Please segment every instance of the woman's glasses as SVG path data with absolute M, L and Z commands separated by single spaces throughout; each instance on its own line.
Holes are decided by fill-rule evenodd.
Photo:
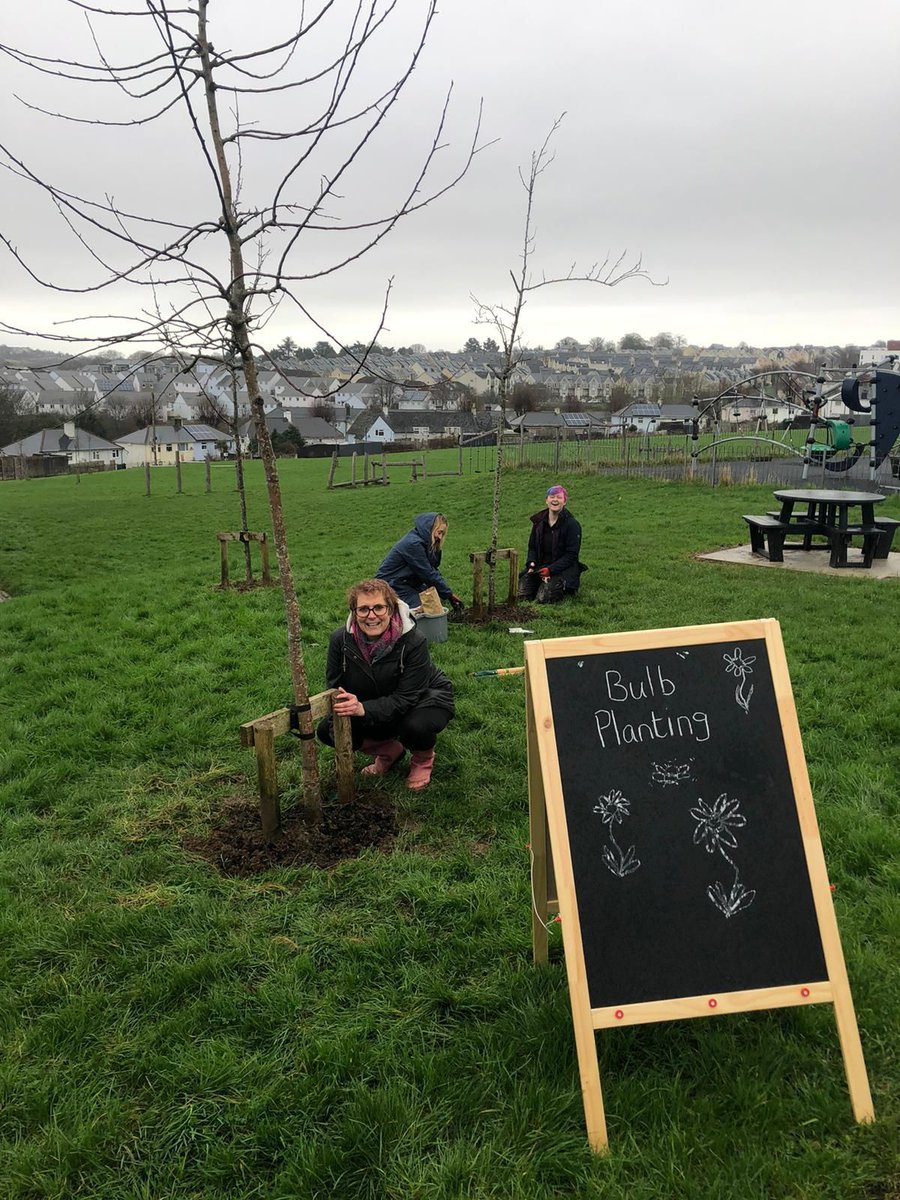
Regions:
M 387 604 L 375 604 L 373 605 L 360 605 L 356 607 L 355 611 L 357 615 L 364 616 L 371 614 L 380 617 L 384 616 L 388 610 Z

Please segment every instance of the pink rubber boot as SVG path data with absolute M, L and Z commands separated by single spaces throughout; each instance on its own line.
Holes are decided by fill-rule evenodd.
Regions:
M 407 780 L 407 788 L 411 790 L 423 790 L 429 785 L 435 758 L 435 750 L 412 752 L 410 769 Z
M 375 742 L 367 739 L 361 748 L 364 752 L 375 754 L 374 762 L 363 768 L 361 774 L 368 776 L 382 776 L 388 773 L 394 765 L 403 755 L 406 748 L 396 739 L 380 742 Z

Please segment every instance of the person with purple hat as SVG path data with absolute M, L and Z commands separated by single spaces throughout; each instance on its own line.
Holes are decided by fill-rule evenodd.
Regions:
M 582 532 L 580 524 L 566 507 L 568 496 L 565 486 L 557 484 L 548 488 L 545 507 L 531 517 L 532 527 L 528 545 L 526 569 L 519 574 L 518 595 L 520 599 L 542 603 L 554 603 L 578 591 L 581 573 L 588 568 L 579 561 Z

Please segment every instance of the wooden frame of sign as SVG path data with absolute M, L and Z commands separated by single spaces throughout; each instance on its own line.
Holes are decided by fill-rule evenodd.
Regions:
M 817 1003 L 832 1003 L 855 1120 L 874 1121 L 874 1111 L 820 839 L 779 624 L 772 619 L 525 642 L 528 775 L 531 832 L 533 960 L 548 961 L 548 915 L 559 911 L 588 1139 L 596 1152 L 608 1146 L 594 1031 L 610 1027 Z

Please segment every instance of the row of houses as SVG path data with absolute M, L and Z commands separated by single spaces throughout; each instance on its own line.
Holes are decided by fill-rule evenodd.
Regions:
M 111 442 L 95 434 L 77 427 L 74 422 L 67 421 L 59 428 L 46 428 L 0 448 L 0 456 L 8 458 L 65 458 L 70 466 L 120 467 L 174 464 L 179 457 L 182 462 L 197 462 L 225 457 L 235 452 L 234 438 L 208 425 L 164 425 L 142 429 Z
M 185 423 L 176 418 L 172 423 L 154 423 L 110 442 L 67 421 L 59 428 L 47 428 L 0 448 L 0 456 L 27 458 L 62 457 L 72 466 L 136 467 L 216 460 L 236 454 L 235 436 L 208 424 Z M 507 419 L 507 429 L 525 439 L 610 437 L 626 432 L 690 432 L 698 415 L 701 428 L 711 427 L 718 419 L 742 428 L 751 425 L 773 427 L 797 415 L 797 405 L 782 400 L 761 397 L 730 400 L 725 408 L 702 410 L 690 405 L 635 402 L 614 413 L 598 409 L 533 411 Z M 333 421 L 288 407 L 275 406 L 266 413 L 267 428 L 276 440 L 294 430 L 306 445 L 319 446 L 411 444 L 421 446 L 461 438 L 470 444 L 481 438 L 490 439 L 497 425 L 494 412 L 422 409 L 346 410 Z M 238 433 L 243 453 L 252 452 L 257 431 L 250 418 L 239 424 Z
M 321 416 L 326 409 L 346 416 L 342 434 L 359 413 L 368 410 L 398 412 L 457 411 L 475 407 L 488 411 L 496 404 L 503 359 L 498 354 L 482 350 L 463 353 L 371 354 L 362 365 L 353 354 L 262 362 L 258 382 L 267 411 L 280 409 Z M 250 416 L 250 402 L 242 376 L 215 359 L 186 362 L 164 358 L 137 364 L 123 360 L 76 367 L 0 366 L 0 384 L 16 391 L 30 412 L 70 418 L 89 408 L 122 416 L 137 412 L 146 421 L 220 424 L 222 416 Z M 573 405 L 621 406 L 622 402 L 680 403 L 694 395 L 715 393 L 767 367 L 789 368 L 814 354 L 817 362 L 827 360 L 832 350 L 763 350 L 684 347 L 677 349 L 593 352 L 585 350 L 524 351 L 508 383 L 539 386 L 551 407 Z M 775 400 L 781 396 L 776 382 L 768 389 Z

